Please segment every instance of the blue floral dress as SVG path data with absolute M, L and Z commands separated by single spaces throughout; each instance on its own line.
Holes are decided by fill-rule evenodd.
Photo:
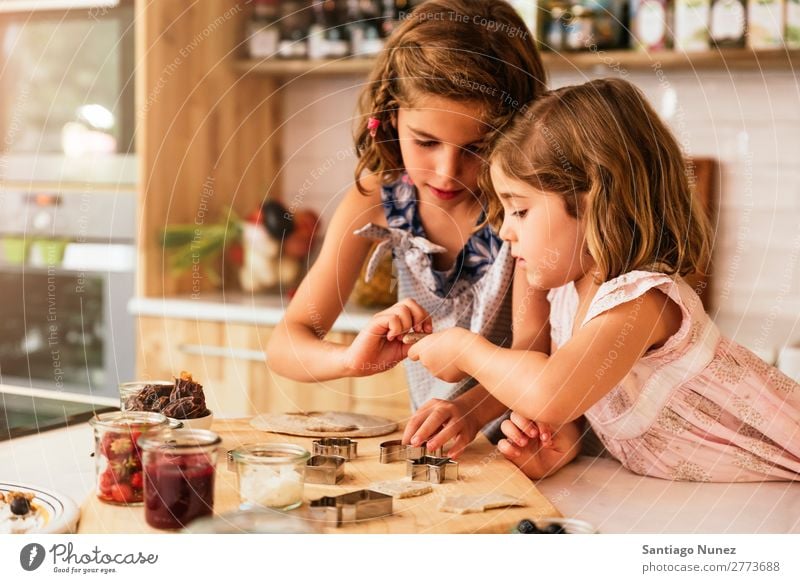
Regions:
M 433 268 L 433 254 L 447 251 L 427 239 L 419 215 L 416 189 L 404 174 L 397 182 L 382 186 L 381 198 L 387 220 L 388 228 L 369 223 L 354 233 L 380 242 L 369 260 L 366 278 L 371 278 L 385 254 L 391 252 L 397 277 L 399 299 L 412 298 L 431 314 L 435 332 L 459 326 L 481 335 L 500 346 L 511 346 L 512 322 L 511 305 L 514 262 L 508 244 L 503 242 L 488 224 L 472 234 L 450 269 L 442 272 Z M 435 378 L 419 363 L 406 360 L 405 364 L 413 410 L 432 398 L 452 399 L 475 385 L 474 379 L 466 379 L 458 383 L 448 383 Z M 490 438 L 498 438 L 499 419 L 483 429 Z

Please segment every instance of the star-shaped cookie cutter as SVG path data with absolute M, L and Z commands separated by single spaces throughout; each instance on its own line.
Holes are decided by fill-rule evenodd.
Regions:
M 436 457 L 442 457 L 443 451 L 442 447 L 430 452 L 426 449 L 426 443 L 419 446 L 404 445 L 401 440 L 392 440 L 380 443 L 380 453 L 379 462 L 384 464 L 396 462 L 417 459 L 429 455 Z
M 342 457 L 346 460 L 356 459 L 357 455 L 357 442 L 348 438 L 322 438 L 312 441 L 313 455 L 337 456 Z
M 425 456 L 418 459 L 411 460 L 407 460 L 407 475 L 414 481 L 425 481 L 438 484 L 448 480 L 458 480 L 458 463 L 446 457 L 439 457 Z
M 337 527 L 343 524 L 387 516 L 391 515 L 393 511 L 392 504 L 394 497 L 370 490 L 359 490 L 334 497 L 327 496 L 311 501 L 309 512 L 312 519 L 318 520 L 330 526 Z

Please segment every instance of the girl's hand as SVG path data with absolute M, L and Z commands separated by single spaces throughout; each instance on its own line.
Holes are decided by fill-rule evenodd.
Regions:
M 425 442 L 428 450 L 435 450 L 454 439 L 446 454 L 451 458 L 457 458 L 474 439 L 479 429 L 474 416 L 465 407 L 458 399 L 452 401 L 437 399 L 431 399 L 421 406 L 407 424 L 402 439 L 402 443 L 418 446 Z
M 498 441 L 498 450 L 508 459 L 517 466 L 530 478 L 538 479 L 550 476 L 577 456 L 580 450 L 582 429 L 579 421 L 574 421 L 561 426 L 551 433 L 546 446 L 541 434 L 546 425 L 533 422 L 512 413 L 513 420 L 505 420 L 500 428 L 507 438 Z M 529 435 L 538 435 L 539 439 L 534 438 Z M 524 426 L 525 432 L 519 428 Z
M 531 439 L 538 439 L 539 445 L 546 448 L 553 446 L 553 431 L 550 425 L 533 421 L 522 416 L 516 412 L 512 412 L 509 420 L 505 420 L 501 425 L 501 430 L 511 444 L 515 445 L 521 448 L 526 447 Z
M 413 300 L 406 299 L 372 317 L 368 325 L 357 336 L 345 352 L 345 366 L 355 376 L 366 376 L 390 369 L 406 357 L 411 346 L 402 343 L 402 336 L 411 331 L 427 333 L 432 332 L 432 325 L 429 314 Z
M 408 357 L 414 361 L 418 361 L 434 376 L 447 382 L 456 382 L 468 376 L 456 364 L 458 357 L 468 350 L 468 345 L 473 334 L 465 329 L 456 327 L 443 332 L 432 334 L 416 342 L 408 352 Z

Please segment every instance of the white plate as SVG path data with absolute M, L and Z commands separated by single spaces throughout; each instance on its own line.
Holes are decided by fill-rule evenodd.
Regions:
M 50 490 L 24 484 L 19 484 L 0 482 L 0 492 L 6 493 L 10 491 L 32 492 L 35 496 L 34 502 L 44 508 L 48 516 L 48 520 L 43 527 L 31 532 L 53 534 L 74 533 L 80 514 L 78 506 L 67 496 Z

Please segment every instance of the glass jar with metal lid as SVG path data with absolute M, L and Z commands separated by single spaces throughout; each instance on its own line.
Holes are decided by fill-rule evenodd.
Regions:
M 145 520 L 151 527 L 162 529 L 178 529 L 184 527 L 196 518 L 213 514 L 216 463 L 221 441 L 220 436 L 212 431 L 196 429 L 168 429 L 157 432 L 150 432 L 140 438 L 144 476 Z

